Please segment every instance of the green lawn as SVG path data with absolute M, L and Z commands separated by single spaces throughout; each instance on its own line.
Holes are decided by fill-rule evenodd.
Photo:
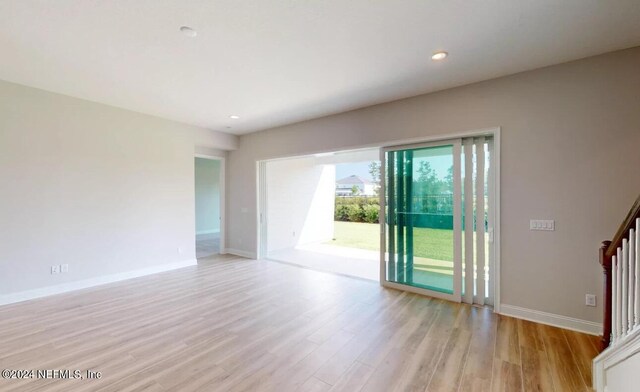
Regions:
M 333 245 L 372 250 L 380 250 L 380 226 L 376 224 L 346 222 L 336 221 L 334 228 L 334 240 L 328 242 Z M 448 261 L 453 261 L 453 256 L 452 244 L 453 238 L 453 231 L 449 230 L 425 228 L 414 228 L 414 256 L 437 260 Z

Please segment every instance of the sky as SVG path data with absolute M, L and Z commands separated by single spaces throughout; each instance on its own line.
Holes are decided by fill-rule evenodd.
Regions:
M 369 162 L 361 162 L 357 163 L 350 163 L 336 164 L 336 181 L 352 175 L 356 175 L 371 181 L 371 177 L 369 173 Z M 435 156 L 429 158 L 432 167 L 436 172 L 437 176 L 442 179 L 447 175 L 447 170 L 451 165 L 451 156 Z M 417 158 L 414 162 L 414 168 L 417 168 L 421 159 Z
M 356 175 L 364 179 L 371 181 L 371 177 L 369 173 L 369 166 L 370 162 L 362 162 L 358 163 L 352 163 L 336 164 L 336 181 L 352 175 Z

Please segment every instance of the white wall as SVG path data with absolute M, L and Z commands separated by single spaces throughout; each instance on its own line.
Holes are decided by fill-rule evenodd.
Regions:
M 256 189 L 256 160 L 383 144 L 400 139 L 426 137 L 498 126 L 502 127 L 501 223 L 502 227 L 502 303 L 594 322 L 601 321 L 602 275 L 597 256 L 600 240 L 611 238 L 640 190 L 640 63 L 640 47 L 488 81 L 241 136 L 239 149 L 229 153 L 229 245 L 252 253 L 256 249 Z M 529 219 L 556 219 L 556 232 L 533 232 L 529 230 Z M 585 293 L 596 293 L 599 299 L 597 308 L 585 306 Z
M 196 234 L 203 234 L 218 233 L 220 229 L 220 161 L 201 158 L 195 158 L 195 184 Z
M 195 150 L 196 155 L 203 155 L 211 157 L 222 158 L 227 158 L 227 150 L 216 148 L 208 147 L 200 145 L 196 145 Z M 238 145 L 238 137 L 235 137 L 236 142 L 230 145 L 236 146 L 228 149 L 236 149 Z M 229 135 L 222 134 L 218 132 L 213 132 L 218 135 L 233 136 Z M 198 139 L 197 143 L 201 142 Z M 228 143 L 223 143 L 226 144 Z
M 235 137 L 158 118 L 14 84 L 0 81 L 0 299 L 8 294 L 130 271 L 152 268 L 195 258 L 194 154 L 196 147 L 228 149 L 238 144 Z M 50 265 L 69 264 L 69 273 L 50 275 Z
M 637 352 L 628 358 L 620 362 L 606 371 L 605 379 L 606 391 L 611 392 L 638 392 L 638 372 L 640 369 L 640 352 Z
M 331 240 L 333 236 L 333 229 L 335 194 L 335 166 L 318 164 L 315 158 L 301 158 L 267 162 L 267 172 L 266 176 L 267 188 L 267 204 L 268 208 L 267 221 L 267 252 L 272 252 L 293 247 L 304 244 Z

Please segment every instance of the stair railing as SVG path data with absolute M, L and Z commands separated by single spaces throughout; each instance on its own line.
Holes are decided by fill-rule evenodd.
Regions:
M 600 250 L 600 260 L 604 273 L 604 319 L 602 345 L 603 350 L 620 342 L 628 335 L 640 329 L 640 197 L 639 195 L 633 206 L 611 241 L 603 241 Z

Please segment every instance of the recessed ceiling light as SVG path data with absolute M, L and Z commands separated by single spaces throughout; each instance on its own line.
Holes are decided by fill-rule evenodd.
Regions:
M 441 60 L 447 57 L 448 55 L 448 53 L 444 51 L 438 51 L 440 52 L 435 52 L 432 56 L 432 60 L 439 61 L 437 60 Z
M 186 26 L 181 26 L 180 29 L 181 32 L 185 35 L 189 37 L 196 37 L 197 35 L 197 31 L 190 27 Z
M 239 119 L 240 117 L 236 115 L 232 115 L 228 117 L 231 119 Z

